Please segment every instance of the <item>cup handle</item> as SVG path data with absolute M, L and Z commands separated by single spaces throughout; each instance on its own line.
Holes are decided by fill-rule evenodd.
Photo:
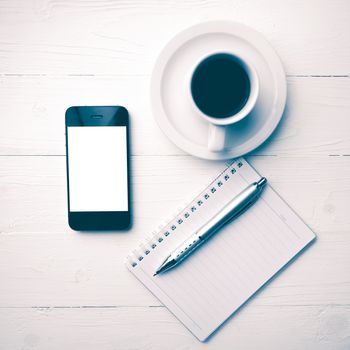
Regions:
M 220 126 L 209 123 L 208 144 L 208 149 L 211 151 L 215 152 L 219 152 L 223 150 L 225 146 L 225 132 L 226 134 L 225 126 Z

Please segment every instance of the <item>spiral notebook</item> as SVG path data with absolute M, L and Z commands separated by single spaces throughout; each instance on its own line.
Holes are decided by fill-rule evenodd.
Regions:
M 204 244 L 181 264 L 168 272 L 156 276 L 152 276 L 170 252 L 174 249 L 247 186 L 261 177 L 244 159 L 238 159 L 226 168 L 220 175 L 169 222 L 144 242 L 127 257 L 126 264 L 129 269 L 199 340 L 203 341 L 214 331 L 274 275 L 314 239 L 315 235 L 269 185 L 265 187 L 260 199 L 242 215 L 219 230 L 216 235 Z

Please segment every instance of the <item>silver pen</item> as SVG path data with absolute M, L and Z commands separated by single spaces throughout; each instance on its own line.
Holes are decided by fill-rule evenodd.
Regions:
M 164 261 L 154 274 L 154 276 L 166 271 L 176 266 L 186 258 L 204 242 L 214 235 L 216 231 L 232 219 L 237 217 L 257 200 L 262 190 L 267 182 L 267 178 L 263 177 L 259 181 L 251 184 L 236 196 L 219 212 L 204 225 L 173 251 Z

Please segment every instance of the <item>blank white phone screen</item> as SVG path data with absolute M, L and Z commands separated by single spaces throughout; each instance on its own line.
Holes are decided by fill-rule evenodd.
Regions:
M 70 212 L 101 211 L 128 211 L 127 144 L 127 131 L 125 126 L 110 126 L 106 127 L 100 126 L 96 127 L 92 126 L 76 127 L 76 126 L 67 127 L 68 149 L 69 192 L 70 202 Z

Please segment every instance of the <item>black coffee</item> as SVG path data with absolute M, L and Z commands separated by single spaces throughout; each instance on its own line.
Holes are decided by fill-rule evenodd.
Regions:
M 205 114 L 211 117 L 218 118 L 225 118 L 234 115 L 242 109 L 248 100 L 250 92 L 250 82 L 249 77 L 241 63 L 232 55 L 224 53 L 219 53 L 211 56 L 203 60 L 197 67 L 194 72 L 191 83 L 191 90 L 193 99 L 200 110 Z

